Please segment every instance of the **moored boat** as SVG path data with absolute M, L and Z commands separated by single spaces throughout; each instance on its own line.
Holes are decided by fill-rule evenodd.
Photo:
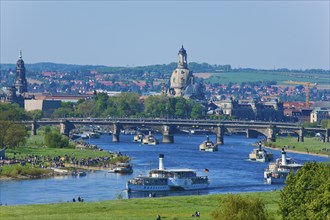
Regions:
M 203 143 L 199 145 L 199 150 L 202 151 L 208 151 L 212 152 L 214 151 L 218 151 L 218 146 L 211 141 L 209 140 L 209 136 L 207 136 L 207 138 Z
M 109 170 L 109 173 L 115 173 L 126 174 L 133 173 L 133 168 L 131 164 L 127 162 L 128 163 L 116 163 L 115 167 Z
M 127 182 L 126 189 L 129 191 L 163 191 L 186 190 L 193 190 L 204 189 L 208 188 L 209 181 L 207 176 L 198 176 L 194 170 L 190 169 L 164 169 L 164 155 L 160 153 L 159 158 L 159 168 L 157 169 L 150 170 L 148 176 L 139 176 L 132 179 Z
M 84 171 L 73 171 L 72 174 L 72 176 L 79 177 L 85 176 L 88 174 Z
M 296 173 L 303 165 L 296 162 L 291 158 L 286 157 L 286 153 L 283 147 L 281 155 L 281 158 L 276 159 L 276 161 L 270 163 L 268 168 L 264 171 L 264 179 L 267 184 L 280 183 L 284 183 L 287 177 L 291 172 Z
M 260 141 L 259 144 L 258 142 L 259 147 L 253 150 L 249 155 L 249 160 L 253 161 L 262 162 L 268 162 L 273 160 L 273 154 L 271 152 L 267 152 L 266 150 L 262 148 L 262 145 Z

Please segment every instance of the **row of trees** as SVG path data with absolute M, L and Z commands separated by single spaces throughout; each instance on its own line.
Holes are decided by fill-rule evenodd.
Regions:
M 110 97 L 105 93 L 99 93 L 90 100 L 80 100 L 77 104 L 69 103 L 62 103 L 62 107 L 56 110 L 53 115 L 55 117 L 128 117 L 167 117 L 171 118 L 175 117 L 182 118 L 200 118 L 203 116 L 204 108 L 200 103 L 180 97 L 149 96 L 143 101 L 138 93 L 122 93 L 118 96 Z

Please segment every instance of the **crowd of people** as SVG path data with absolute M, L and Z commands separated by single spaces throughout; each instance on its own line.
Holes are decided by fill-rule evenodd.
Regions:
M 53 157 L 49 155 L 45 156 L 29 154 L 25 155 L 21 155 L 20 153 L 14 153 L 14 156 L 11 158 L 0 158 L 0 166 L 8 165 L 12 165 L 19 164 L 23 166 L 30 165 L 36 168 L 62 168 L 71 165 L 77 167 L 77 166 L 90 167 L 100 167 L 105 168 L 109 167 L 111 163 L 111 159 L 120 156 L 124 156 L 119 152 L 110 152 L 109 150 L 109 155 L 105 156 L 91 157 L 77 158 L 73 152 L 71 155 L 67 154 L 63 156 L 55 156 Z

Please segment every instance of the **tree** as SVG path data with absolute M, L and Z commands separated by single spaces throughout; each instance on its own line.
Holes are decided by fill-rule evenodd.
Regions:
M 330 120 L 328 119 L 329 120 L 324 119 L 322 120 L 321 121 L 321 127 L 324 128 L 330 128 Z
M 234 195 L 230 194 L 228 195 L 224 195 L 218 198 L 218 205 L 217 209 L 212 212 L 212 220 L 226 220 L 228 219 L 233 220 L 247 220 L 245 219 L 254 220 L 262 220 L 273 219 L 268 213 L 263 202 L 259 198 L 245 197 L 238 195 Z
M 330 219 L 330 163 L 307 162 L 295 175 L 291 173 L 287 178 L 286 183 L 287 185 L 281 190 L 280 197 L 279 209 L 283 219 L 310 219 L 317 220 Z
M 196 103 L 195 103 L 192 108 L 191 115 L 191 116 L 193 119 L 197 119 L 202 117 L 203 109 L 203 108 L 200 104 Z
M 93 115 L 95 108 L 95 100 L 85 100 L 87 101 L 83 102 L 77 106 L 77 113 L 83 117 L 91 117 Z
M 43 112 L 40 110 L 31 110 L 33 111 L 28 111 L 27 114 L 31 119 L 36 120 L 41 119 L 43 116 Z
M 66 137 L 53 130 L 54 131 L 49 132 L 44 134 L 44 140 L 45 144 L 47 147 L 56 148 L 67 148 L 72 147 L 69 142 L 69 139 Z
M 174 113 L 176 117 L 181 118 L 186 118 L 187 116 L 187 114 L 186 114 L 188 110 L 186 103 L 186 100 L 184 98 L 180 97 L 178 97 L 177 99 L 176 97 L 175 112 L 176 113 Z
M 0 120 L 0 148 L 7 147 L 16 149 L 15 148 L 19 146 L 19 144 L 25 143 L 26 138 L 27 136 L 27 132 L 25 126 L 18 122 L 16 122 L 8 120 Z
M 0 103 L 0 146 L 1 148 L 6 147 L 15 148 L 20 145 L 18 144 L 24 143 L 27 136 L 27 132 L 24 126 L 20 121 L 20 120 L 27 119 L 26 113 L 20 108 L 16 105 L 14 105 L 6 103 Z

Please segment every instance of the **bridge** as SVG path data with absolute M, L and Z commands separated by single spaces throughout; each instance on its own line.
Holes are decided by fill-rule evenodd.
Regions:
M 298 124 L 291 123 L 277 122 L 247 121 L 212 120 L 177 119 L 158 118 L 154 119 L 146 118 L 66 118 L 62 119 L 45 119 L 30 121 L 23 121 L 24 125 L 31 126 L 32 134 L 37 135 L 37 127 L 51 125 L 60 127 L 60 133 L 68 136 L 71 130 L 75 128 L 78 125 L 110 126 L 112 133 L 112 138 L 113 142 L 120 142 L 120 130 L 130 127 L 140 127 L 153 128 L 161 132 L 163 136 L 162 141 L 164 143 L 174 143 L 174 134 L 183 129 L 196 127 L 208 130 L 216 135 L 216 143 L 220 145 L 224 143 L 224 136 L 226 132 L 230 133 L 239 131 L 241 132 L 245 132 L 247 137 L 252 137 L 256 138 L 260 134 L 265 136 L 267 141 L 276 142 L 276 134 L 283 133 L 293 133 L 298 135 L 298 142 L 303 142 L 307 132 L 314 132 L 322 134 L 323 140 L 325 142 L 329 142 L 330 129 L 318 128 L 305 128 Z

